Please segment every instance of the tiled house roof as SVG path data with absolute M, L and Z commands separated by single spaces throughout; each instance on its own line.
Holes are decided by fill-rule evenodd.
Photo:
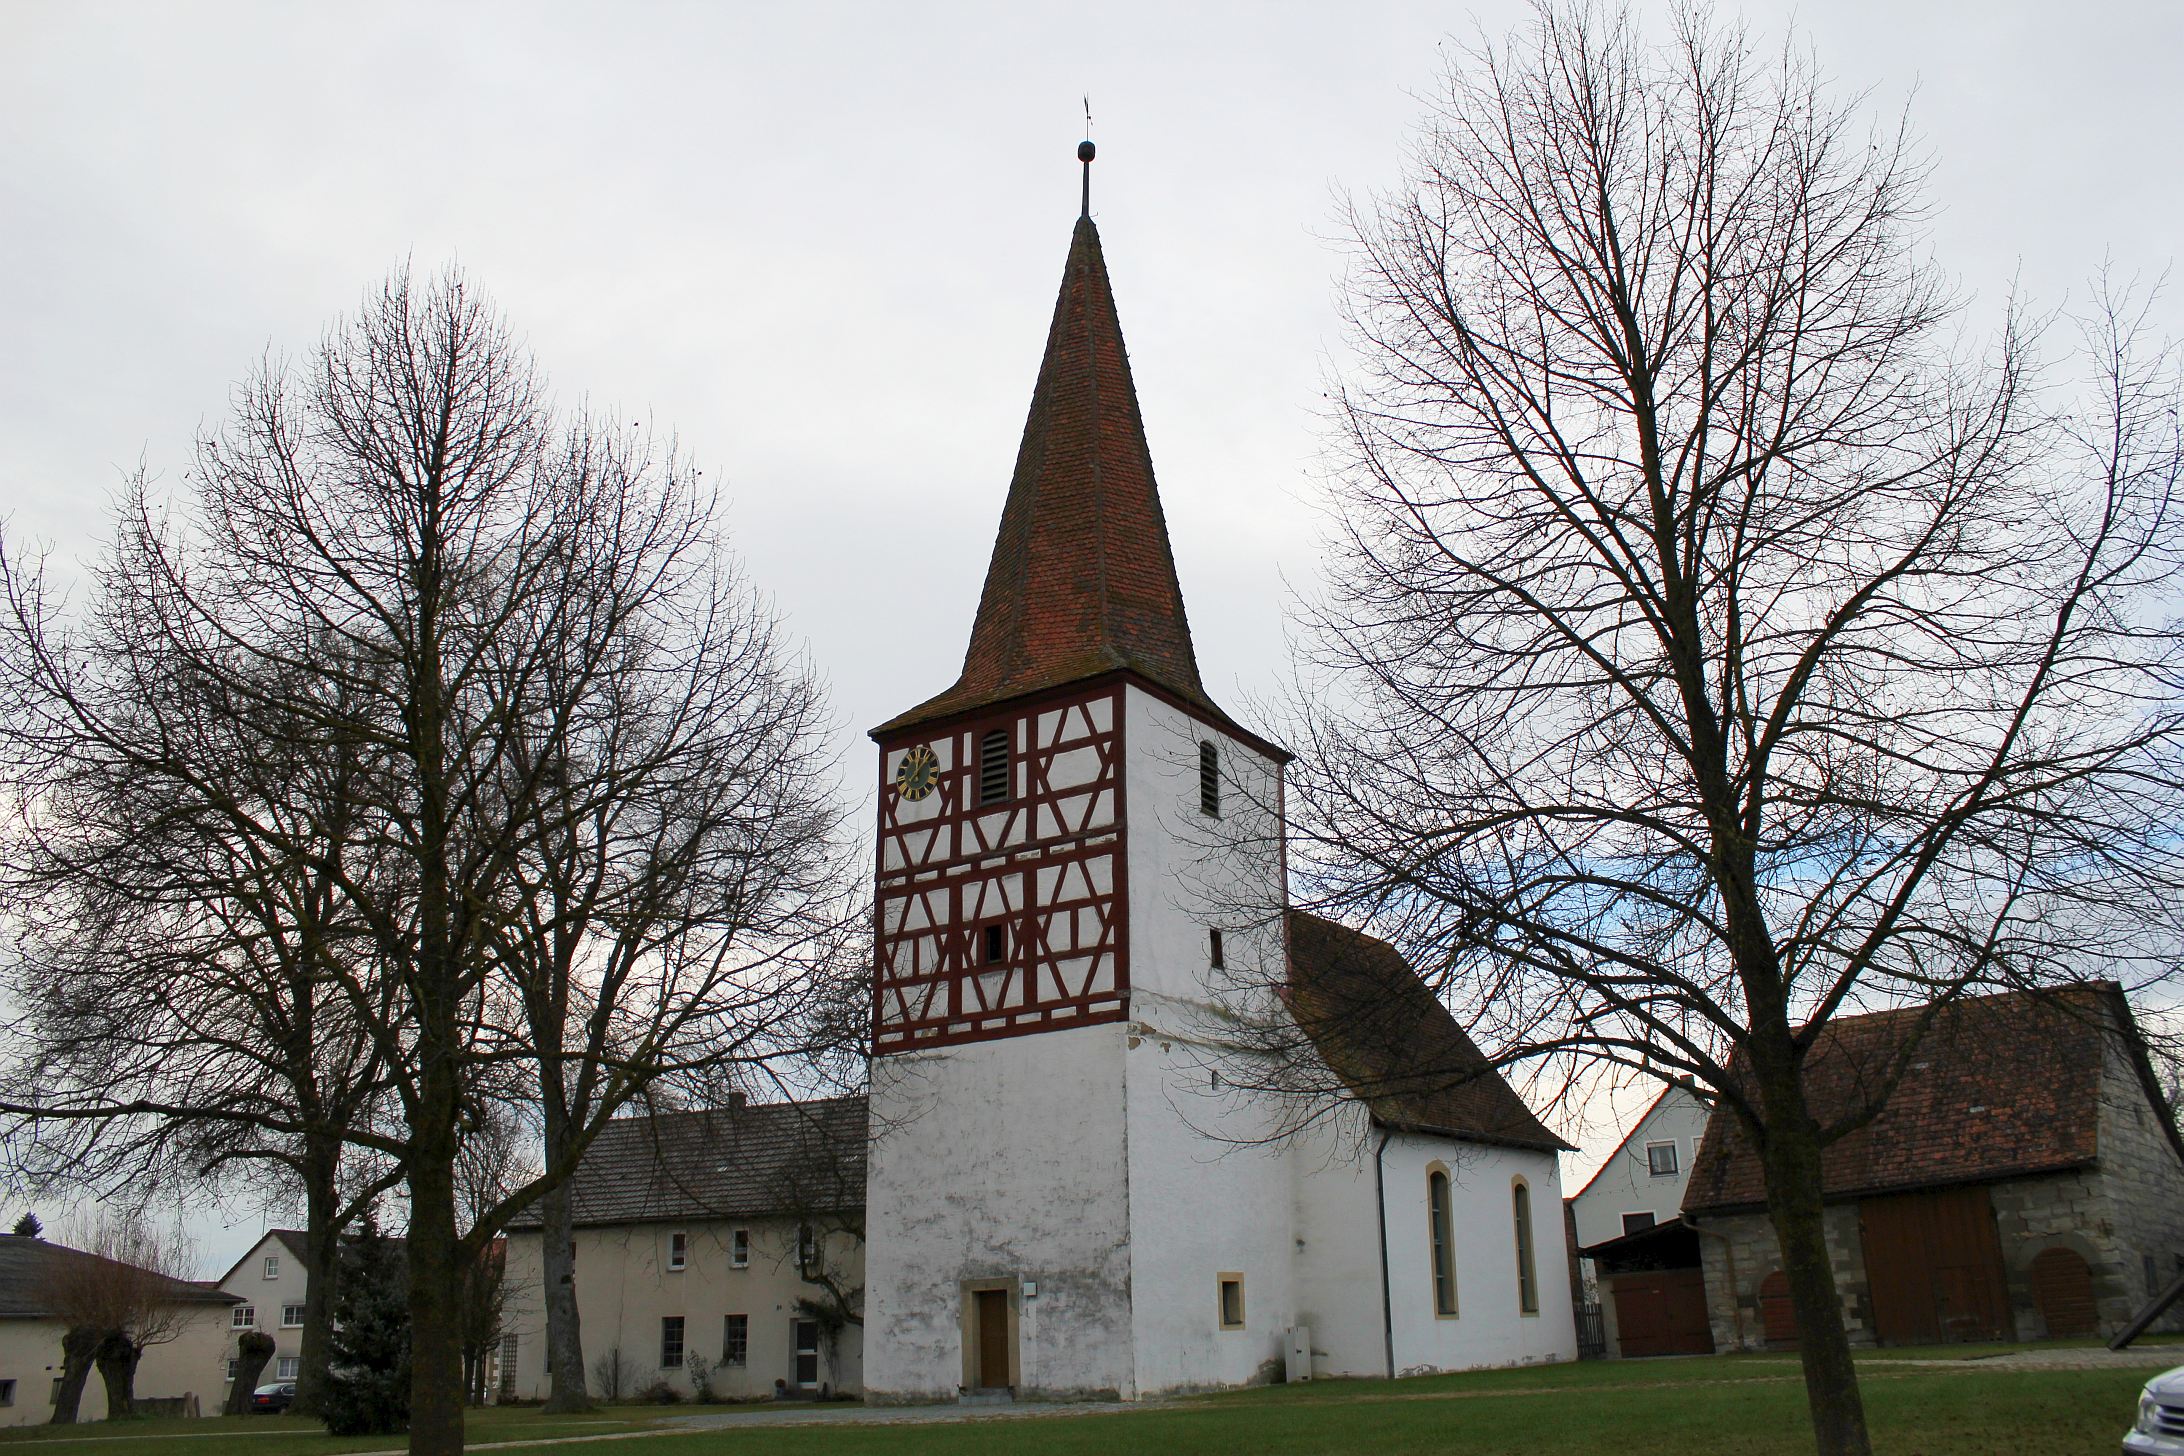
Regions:
M 2097 1160 L 2101 1081 L 2110 1038 L 2120 1033 L 2151 1093 L 2151 1078 L 2126 1000 L 2114 982 L 2088 982 L 2052 993 L 2007 993 L 1958 1001 L 1937 1012 L 1880 1115 L 1823 1150 L 1823 1189 L 1828 1198 L 1909 1190 L 2072 1170 Z M 1805 1079 L 1815 1115 L 1823 1126 L 1871 1102 L 1904 1048 L 1923 1007 L 1836 1018 L 1806 1056 Z M 1687 1215 L 1763 1207 L 1761 1162 L 1727 1107 L 1715 1111 L 1693 1166 L 1683 1206 Z
M 879 735 L 1117 670 L 1131 671 L 1226 723 L 1201 683 L 1109 278 L 1095 224 L 1079 218 L 961 675 L 952 687 L 874 730 Z
M 757 1104 L 614 1119 L 597 1136 L 571 1179 L 573 1217 L 578 1226 L 845 1210 L 863 1206 L 867 1125 L 866 1098 L 856 1096 L 816 1101 Z M 515 1229 L 539 1227 L 536 1205 L 511 1223 Z
M 1384 1127 L 1544 1151 L 1576 1151 L 1541 1124 L 1402 956 L 1388 943 L 1303 911 L 1288 914 L 1290 1009 L 1328 1067 Z
M 209 1284 L 172 1278 L 33 1236 L 0 1235 L 0 1319 L 32 1319 L 53 1317 L 50 1295 L 53 1284 L 97 1270 L 120 1271 L 122 1276 L 145 1281 L 160 1297 L 179 1303 L 231 1306 L 241 1301 Z

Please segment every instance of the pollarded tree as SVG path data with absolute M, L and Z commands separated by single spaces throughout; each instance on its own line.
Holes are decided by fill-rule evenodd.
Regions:
M 817 681 L 782 650 L 765 609 L 728 568 L 694 470 L 639 432 L 558 417 L 504 323 L 459 274 L 418 286 L 398 274 L 294 370 L 272 363 L 238 391 L 230 424 L 201 443 L 189 498 L 170 524 L 137 492 L 87 613 L 61 614 L 20 562 L 9 563 L 8 686 L 20 835 L 48 830 L 53 787 L 93 763 L 208 821 L 266 866 L 306 865 L 327 879 L 343 935 L 314 945 L 311 963 L 372 1049 L 385 1107 L 345 1130 L 348 1142 L 390 1159 L 406 1184 L 411 1448 L 451 1456 L 461 1448 L 460 1279 L 511 1216 L 561 1179 L 606 1118 L 660 1076 L 696 1076 L 711 1058 L 765 1055 L 803 990 L 804 972 L 772 944 L 833 849 L 834 813 L 816 749 L 825 714 Z M 706 843 L 700 862 L 665 873 L 654 900 L 675 907 L 626 937 L 580 935 L 569 960 L 585 1035 L 555 1043 L 528 1012 L 531 976 L 511 947 L 556 832 L 627 810 L 608 871 L 640 881 L 647 858 L 673 863 L 694 835 Z M 572 1078 L 597 1069 L 565 1154 L 466 1221 L 458 1218 L 457 1157 L 494 1102 L 528 1095 L 547 1065 Z M 284 764 L 341 765 L 341 814 L 297 810 Z M 693 763 L 739 776 L 749 816 L 684 797 Z M 602 757 L 581 746 L 626 724 L 638 751 Z M 266 1110 L 254 1124 L 271 1134 L 294 1130 L 287 1111 Z M 133 1099 L 75 1114 L 164 1112 Z M 740 733 L 732 759 L 708 747 Z
M 1982 355 L 1954 349 L 1954 307 L 1921 254 L 1921 168 L 1901 132 L 1868 130 L 1795 50 L 1761 55 L 1743 33 L 1687 10 L 1655 45 L 1620 14 L 1582 3 L 1543 5 L 1527 33 L 1458 61 L 1430 113 L 1404 188 L 1353 210 L 1349 301 L 1355 348 L 1340 395 L 1331 589 L 1307 614 L 1317 680 L 1297 718 L 1292 830 L 1318 900 L 1382 928 L 1428 967 L 1446 997 L 1504 1053 L 1698 1077 L 1758 1152 L 1798 1318 L 1812 1419 L 1823 1452 L 1864 1453 L 1868 1440 L 1821 1222 L 1821 1149 L 1875 1114 L 1902 1065 L 1881 1069 L 1861 1106 L 1823 1125 L 1805 1100 L 1801 1062 L 1839 1010 L 1949 1002 L 1976 987 L 2049 985 L 2098 966 L 2127 980 L 2160 972 L 2175 949 L 2183 654 L 2175 627 L 2180 467 L 2176 371 L 2122 300 L 2096 303 L 2066 401 L 2045 391 L 2029 331 L 2013 321 Z

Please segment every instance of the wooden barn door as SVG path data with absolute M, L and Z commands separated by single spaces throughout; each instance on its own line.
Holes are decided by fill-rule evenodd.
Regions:
M 1697 1269 L 1677 1269 L 1614 1275 L 1610 1285 L 1615 1304 L 1620 1352 L 1625 1358 L 1677 1354 L 1713 1354 L 1715 1348 L 1707 1311 L 1703 1273 Z
M 2002 1261 L 1988 1192 L 1983 1186 L 1864 1199 L 1860 1206 L 1861 1230 L 1876 1338 L 1883 1344 L 1915 1344 L 2008 1339 L 2013 1334 Z

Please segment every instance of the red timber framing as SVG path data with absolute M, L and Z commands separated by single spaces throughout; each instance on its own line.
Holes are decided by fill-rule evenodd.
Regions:
M 880 743 L 873 1046 L 881 1054 L 1120 1020 L 1128 1006 L 1122 680 L 1112 677 L 889 734 Z M 979 744 L 994 729 L 1006 730 L 1010 745 L 1010 794 L 1006 801 L 979 806 Z M 924 800 L 906 800 L 893 783 L 901 754 L 921 743 L 930 747 L 940 763 L 937 785 Z M 998 922 L 1008 927 L 1002 959 L 988 962 L 983 928 Z

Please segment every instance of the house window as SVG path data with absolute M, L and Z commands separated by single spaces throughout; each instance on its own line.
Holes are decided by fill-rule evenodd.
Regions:
M 818 1269 L 820 1256 L 817 1234 L 813 1225 L 807 1222 L 799 1225 L 797 1232 L 797 1259 L 800 1272 L 808 1277 Z
M 255 1328 L 255 1310 L 253 1305 L 238 1305 L 231 1310 L 231 1327 L 238 1329 Z
M 672 1232 L 669 1237 L 668 1270 L 673 1271 L 682 1271 L 687 1267 L 688 1237 L 686 1232 Z
M 978 802 L 982 806 L 1005 802 L 1011 797 L 1010 733 L 1008 729 L 994 729 L 983 734 L 980 741 Z
M 748 1267 L 750 1252 L 750 1235 L 748 1229 L 738 1228 L 731 1233 L 731 1266 L 738 1269 Z
M 681 1315 L 661 1318 L 660 1369 L 679 1369 L 683 1366 L 685 1320 Z
M 297 1379 L 300 1368 L 300 1356 L 284 1356 L 277 1359 L 275 1377 L 279 1381 L 287 1381 Z
M 226 1361 L 226 1373 L 224 1379 L 231 1384 L 238 1377 L 240 1361 L 239 1357 L 229 1357 Z M 58 1382 L 56 1382 L 56 1392 L 58 1389 Z
M 1646 1147 L 1650 1175 L 1655 1177 L 1674 1176 L 1679 1170 L 1677 1145 L 1673 1141 L 1663 1142 L 1649 1142 Z
M 1639 1212 L 1626 1212 L 1621 1215 L 1622 1234 L 1626 1236 L 1655 1227 L 1657 1222 L 1656 1215 L 1648 1210 Z
M 264 1256 L 262 1277 L 267 1280 L 277 1279 L 280 1275 L 280 1258 L 276 1255 Z
M 1212 968 L 1220 969 L 1225 967 L 1225 955 L 1223 939 L 1223 933 L 1220 929 L 1214 928 L 1208 930 L 1209 942 L 1209 964 Z
M 1218 751 L 1210 741 L 1199 744 L 1199 784 L 1200 806 L 1203 814 L 1217 817 L 1220 813 L 1220 789 Z
M 15 1379 L 0 1379 L 0 1407 L 14 1406 L 17 1381 Z
M 748 1317 L 744 1314 L 729 1314 L 724 1317 L 724 1332 L 721 1358 L 723 1366 L 741 1368 L 748 1364 Z
M 305 1306 L 301 1304 L 285 1304 L 282 1308 L 281 1324 L 283 1328 L 299 1328 L 305 1323 Z
M 1533 1237 L 1529 1188 L 1521 1179 L 1513 1185 L 1512 1200 L 1520 1311 L 1525 1314 L 1537 1314 L 1539 1310 L 1538 1293 L 1534 1263 Z
M 1239 1330 L 1244 1328 L 1245 1320 L 1244 1289 L 1242 1273 L 1223 1273 L 1218 1276 L 1218 1308 L 1221 1330 Z
M 517 1367 L 519 1351 L 519 1337 L 515 1334 L 506 1334 L 501 1338 L 499 1354 L 499 1392 L 504 1397 L 513 1397 L 517 1387 Z
M 1438 1318 L 1454 1318 L 1458 1314 L 1456 1281 L 1453 1260 L 1453 1239 L 1450 1177 L 1446 1170 L 1435 1167 L 1428 1176 L 1429 1212 L 1434 1308 Z
M 1008 954 L 1008 931 L 1005 922 L 994 922 L 982 926 L 980 933 L 980 950 L 981 964 L 993 965 L 1005 962 Z

